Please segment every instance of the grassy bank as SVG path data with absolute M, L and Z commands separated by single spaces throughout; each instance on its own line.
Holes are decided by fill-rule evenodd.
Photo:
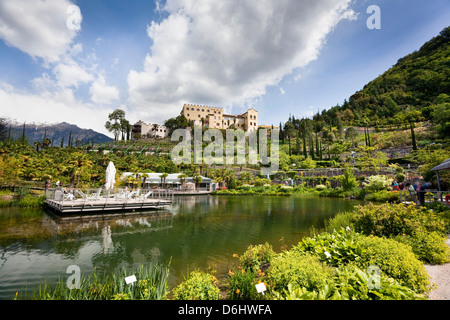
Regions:
M 224 195 L 247 196 L 257 195 L 272 196 L 286 196 L 306 194 L 314 194 L 315 189 L 311 188 L 301 185 L 293 187 L 289 186 L 277 185 L 273 185 L 255 186 L 245 185 L 234 189 L 230 189 L 215 191 L 211 194 L 216 195 Z
M 144 266 L 129 270 L 123 268 L 112 273 L 102 273 L 94 272 L 90 275 L 80 274 L 79 284 L 75 278 L 59 278 L 55 285 L 47 281 L 40 284 L 36 289 L 29 293 L 26 291 L 19 293 L 18 291 L 13 299 L 46 300 L 162 300 L 166 298 L 169 291 L 167 281 L 169 273 L 170 264 L 159 264 Z M 136 281 L 132 284 L 127 284 L 125 278 L 132 275 L 136 276 Z
M 43 191 L 32 190 L 32 189 L 25 187 L 22 188 L 17 188 L 14 192 L 8 189 L 4 189 L 0 191 L 0 207 L 10 207 L 31 208 L 35 208 L 44 207 L 46 198 Z

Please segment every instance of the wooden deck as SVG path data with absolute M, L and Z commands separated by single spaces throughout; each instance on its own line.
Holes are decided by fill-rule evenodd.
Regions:
M 116 194 L 94 195 L 79 197 L 70 196 L 69 198 L 61 193 L 56 192 L 54 193 L 47 194 L 46 204 L 50 208 L 61 214 L 70 213 L 97 212 L 120 211 L 130 211 L 139 210 L 160 209 L 172 204 L 173 200 L 173 193 L 153 193 L 149 198 L 140 196 L 134 197 L 120 197 Z M 73 192 L 70 194 L 78 194 L 78 192 Z

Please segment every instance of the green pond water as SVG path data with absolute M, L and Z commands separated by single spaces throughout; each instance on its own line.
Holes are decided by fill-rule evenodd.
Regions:
M 277 252 L 296 244 L 307 234 L 311 227 L 322 228 L 325 220 L 342 211 L 351 210 L 358 202 L 349 200 L 308 197 L 218 196 L 190 196 L 186 197 L 176 197 L 173 204 L 165 210 L 114 216 L 110 215 L 58 218 L 43 209 L 0 208 L 0 299 L 12 299 L 17 291 L 21 291 L 27 287 L 29 292 L 42 280 L 54 281 L 59 277 L 68 278 L 66 271 L 69 265 L 78 265 L 83 273 L 110 271 L 123 267 L 129 268 L 143 264 L 171 261 L 169 284 L 171 288 L 182 281 L 187 272 L 199 268 L 203 270 L 214 265 L 219 276 L 237 263 L 234 253 L 242 254 L 250 244 L 270 243 Z

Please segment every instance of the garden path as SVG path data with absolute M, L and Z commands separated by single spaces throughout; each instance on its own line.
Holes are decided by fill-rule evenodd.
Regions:
M 430 293 L 428 299 L 431 300 L 450 300 L 450 263 L 440 265 L 425 265 L 426 269 L 429 274 L 431 278 L 431 282 L 436 284 L 437 288 Z M 450 247 L 450 236 L 449 234 L 446 242 Z

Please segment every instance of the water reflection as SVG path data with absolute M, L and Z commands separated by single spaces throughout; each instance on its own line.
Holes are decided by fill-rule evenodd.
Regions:
M 104 225 L 104 227 L 102 229 L 102 233 L 103 243 L 102 241 L 103 253 L 105 254 L 112 251 L 114 248 L 114 247 L 111 235 L 112 234 L 111 229 L 109 225 Z
M 110 247 L 112 242 L 111 238 L 113 234 L 118 235 L 126 233 L 139 232 L 159 231 L 173 227 L 173 219 L 174 215 L 168 211 L 151 211 L 149 212 L 114 214 L 88 215 L 78 216 L 56 216 L 53 214 L 45 215 L 42 220 L 42 226 L 55 237 L 62 237 L 69 241 L 72 238 L 79 240 L 83 238 L 90 238 L 99 236 L 100 232 L 105 244 Z

